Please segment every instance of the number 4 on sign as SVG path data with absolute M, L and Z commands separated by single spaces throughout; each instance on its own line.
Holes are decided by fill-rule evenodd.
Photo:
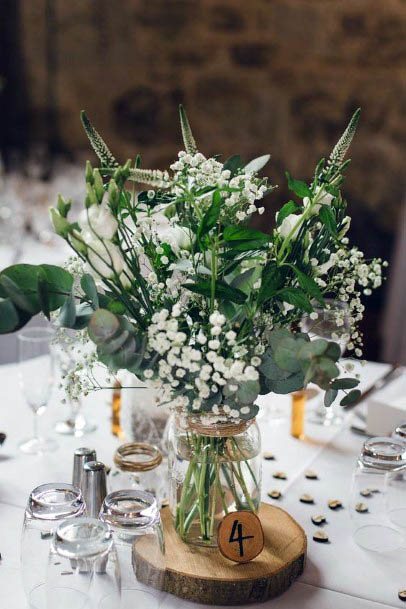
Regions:
M 264 535 L 260 520 L 254 513 L 247 511 L 238 511 L 227 514 L 219 525 L 218 532 L 218 544 L 221 554 L 226 558 L 233 561 L 241 563 L 247 562 L 259 555 L 263 548 L 264 544 Z
M 230 543 L 239 542 L 239 551 L 240 557 L 244 557 L 243 541 L 249 539 L 253 539 L 255 535 L 249 535 L 243 536 L 243 525 L 236 519 L 233 524 L 229 541 Z M 236 528 L 238 530 L 238 534 L 235 538 Z

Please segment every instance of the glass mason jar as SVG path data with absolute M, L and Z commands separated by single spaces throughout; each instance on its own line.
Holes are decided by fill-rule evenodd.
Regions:
M 139 490 L 151 493 L 157 500 L 158 507 L 160 507 L 164 498 L 167 496 L 167 476 L 166 469 L 162 464 L 163 457 L 159 448 L 150 444 L 134 442 L 121 445 L 116 451 L 114 455 L 114 466 L 109 474 L 108 483 L 110 492 L 119 491 L 125 489 Z
M 45 484 L 35 488 L 30 494 L 24 518 L 21 547 L 21 561 L 23 584 L 30 609 L 45 609 L 46 605 L 45 587 L 48 558 L 53 532 L 62 521 L 82 516 L 85 511 L 85 504 L 80 490 L 69 484 L 59 483 L 61 484 Z
M 219 523 L 227 513 L 238 510 L 258 511 L 261 497 L 261 445 L 260 432 L 255 419 L 236 423 L 210 423 L 196 417 L 182 418 L 173 414 L 168 431 L 169 501 L 176 531 L 185 542 L 198 545 L 217 546 L 217 528 Z
M 49 558 L 46 585 L 47 608 L 70 609 L 116 609 L 120 606 L 121 588 L 121 582 L 119 564 L 112 537 L 112 533 L 107 525 L 99 520 L 87 517 L 83 517 L 72 520 L 66 520 L 59 525 L 52 540 Z
M 403 480 L 406 472 L 406 449 L 404 443 L 396 439 L 384 437 L 375 437 L 367 440 L 364 444 L 353 475 L 350 505 L 350 513 L 352 521 L 353 537 L 357 544 L 366 549 L 381 552 L 389 552 L 397 549 L 402 546 L 404 538 L 403 533 L 391 518 L 387 499 L 391 496 L 388 492 L 390 481 Z M 406 490 L 403 482 L 403 491 Z
M 122 576 L 122 600 L 121 609 L 132 609 L 136 607 L 141 607 L 147 609 L 158 609 L 161 605 L 165 574 L 165 550 L 163 533 L 160 515 L 156 500 L 151 494 L 137 490 L 121 490 L 110 494 L 105 498 L 100 513 L 100 519 L 108 524 L 113 533 L 114 542 L 117 550 Z

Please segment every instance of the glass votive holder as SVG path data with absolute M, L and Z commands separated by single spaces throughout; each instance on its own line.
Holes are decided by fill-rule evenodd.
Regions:
M 353 475 L 350 503 L 350 509 L 353 537 L 357 544 L 366 549 L 378 552 L 389 552 L 397 549 L 402 546 L 404 539 L 403 533 L 390 517 L 388 506 L 388 480 L 392 479 L 396 480 L 399 474 L 403 477 L 402 471 L 406 466 L 406 448 L 402 442 L 392 438 L 379 437 L 368 439 L 364 444 Z
M 120 446 L 116 451 L 114 455 L 114 466 L 110 472 L 109 477 L 109 491 L 113 492 L 126 489 L 131 490 L 138 490 L 145 491 L 152 494 L 156 499 L 159 508 L 167 494 L 167 468 L 162 465 L 163 457 L 161 452 L 158 447 L 147 443 L 140 443 L 127 443 Z
M 157 609 L 160 605 L 164 586 L 165 570 L 165 550 L 160 513 L 155 499 L 151 494 L 136 490 L 122 490 L 110 494 L 105 498 L 100 514 L 100 519 L 108 524 L 112 531 L 120 563 L 122 578 L 122 602 L 121 609 L 132 609 L 137 606 L 146 609 Z
M 121 581 L 119 564 L 113 541 L 112 533 L 107 525 L 99 520 L 88 517 L 83 517 L 73 520 L 67 520 L 60 524 L 56 530 L 51 545 L 49 557 L 46 584 L 47 609 L 116 609 L 120 608 L 121 588 Z
M 406 444 L 406 423 L 401 423 L 403 424 L 398 425 L 392 434 L 392 437 L 401 441 Z
M 83 515 L 85 511 L 85 506 L 80 489 L 69 484 L 59 483 L 51 483 L 36 487 L 30 494 L 25 512 L 21 545 L 21 562 L 22 576 L 24 589 L 30 609 L 46 609 L 45 585 L 48 559 L 51 541 L 54 531 L 62 521 L 73 519 Z

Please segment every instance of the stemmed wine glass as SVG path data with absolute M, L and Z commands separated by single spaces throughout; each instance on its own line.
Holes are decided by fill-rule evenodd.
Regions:
M 301 329 L 305 332 L 309 334 L 311 340 L 322 338 L 323 339 L 336 342 L 340 347 L 342 357 L 350 338 L 349 306 L 346 302 L 333 299 L 325 299 L 325 307 L 321 307 L 315 306 L 313 310 L 317 315 L 317 319 L 313 319 L 307 314 L 301 319 Z M 343 416 L 337 405 L 333 405 L 328 408 L 321 402 L 315 410 L 309 413 L 307 420 L 310 422 L 326 426 L 337 425 L 341 424 L 343 420 Z
M 52 342 L 55 333 L 53 329 L 48 327 L 31 327 L 23 329 L 17 336 L 18 341 L 19 377 L 21 389 L 26 401 L 34 413 L 34 433 L 33 437 L 21 443 L 20 448 L 24 453 L 39 454 L 55 450 L 57 446 L 55 440 L 38 436 L 38 419 L 46 410 L 53 386 L 54 380 L 54 362 Z

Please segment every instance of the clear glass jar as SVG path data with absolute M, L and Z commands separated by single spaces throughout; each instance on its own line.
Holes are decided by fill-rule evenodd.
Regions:
M 156 499 L 159 509 L 167 493 L 167 468 L 163 466 L 163 459 L 161 451 L 156 446 L 145 443 L 128 443 L 120 446 L 116 451 L 114 457 L 114 466 L 109 474 L 108 481 L 109 491 L 113 492 L 126 489 L 138 490 L 145 491 L 152 494 Z
M 162 591 L 164 587 L 165 569 L 165 550 L 162 526 L 160 515 L 156 500 L 151 494 L 136 490 L 121 490 L 110 494 L 105 498 L 100 513 L 100 519 L 108 524 L 112 531 L 120 563 L 122 576 L 122 609 L 132 609 L 137 606 L 147 609 L 158 609 L 162 599 Z
M 85 511 L 85 504 L 80 490 L 72 485 L 60 483 L 61 484 L 44 484 L 34 489 L 30 495 L 25 512 L 21 546 L 21 560 L 23 584 L 30 609 L 45 609 L 46 605 L 45 586 L 48 557 L 53 533 L 59 524 L 66 519 L 76 518 L 83 515 Z
M 47 608 L 70 609 L 116 609 L 120 606 L 121 592 L 121 581 L 119 563 L 113 542 L 112 533 L 107 525 L 99 520 L 87 517 L 83 517 L 72 520 L 63 521 L 57 528 L 52 541 L 50 550 L 46 583 Z
M 169 501 L 176 531 L 185 542 L 198 545 L 217 546 L 217 526 L 226 513 L 238 510 L 258 511 L 261 497 L 261 444 L 260 433 L 256 420 L 242 421 L 238 423 L 211 423 L 195 417 L 181 418 L 173 415 L 168 433 Z
M 391 520 L 388 507 L 388 481 L 399 476 L 403 479 L 406 463 L 406 451 L 405 446 L 400 440 L 384 437 L 370 438 L 364 443 L 353 477 L 350 504 L 350 513 L 352 521 L 353 537 L 357 544 L 366 549 L 381 552 L 387 552 L 392 551 L 402 546 L 404 539 L 404 535 L 397 525 Z

